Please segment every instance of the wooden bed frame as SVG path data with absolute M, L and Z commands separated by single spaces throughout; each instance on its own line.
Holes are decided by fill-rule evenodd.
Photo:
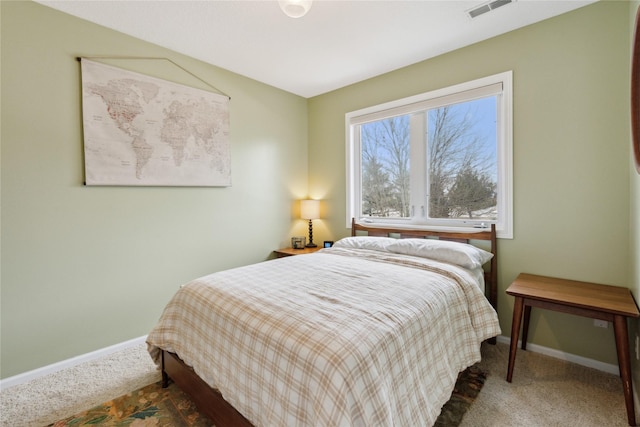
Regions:
M 248 420 L 229 403 L 225 400 L 221 394 L 206 383 L 188 366 L 175 354 L 162 350 L 162 387 L 167 387 L 170 379 L 194 401 L 199 410 L 213 421 L 217 427 L 253 427 L 252 423 Z M 390 236 L 402 238 L 431 238 L 468 243 L 473 240 L 481 240 L 490 242 L 490 252 L 494 255 L 490 263 L 489 269 L 485 272 L 485 286 L 488 291 L 487 297 L 493 307 L 497 310 L 497 251 L 495 225 L 493 223 L 490 230 L 472 232 L 447 232 L 379 227 L 369 227 L 363 224 L 359 224 L 352 220 L 351 235 L 366 233 L 371 236 Z M 495 337 L 488 341 L 495 344 Z

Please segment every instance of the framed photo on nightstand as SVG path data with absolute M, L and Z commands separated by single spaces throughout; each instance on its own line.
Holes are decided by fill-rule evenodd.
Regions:
M 332 246 L 334 242 L 332 241 L 324 241 L 324 245 L 323 246 L 324 248 L 328 248 L 332 247 Z

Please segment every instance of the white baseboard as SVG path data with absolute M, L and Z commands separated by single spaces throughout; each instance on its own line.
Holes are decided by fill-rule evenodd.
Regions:
M 527 343 L 527 350 L 570 362 L 583 366 L 592 368 L 616 375 L 619 375 L 619 368 L 617 364 L 610 364 L 568 353 L 542 346 L 530 343 Z M 509 344 L 511 341 L 509 337 L 503 336 L 502 335 L 497 337 L 497 342 Z M 521 339 L 518 342 L 518 349 L 521 345 Z
M 68 359 L 49 365 L 30 371 L 0 380 L 0 391 L 58 371 L 107 356 L 118 351 L 145 343 L 147 335 L 136 338 L 104 348 Z

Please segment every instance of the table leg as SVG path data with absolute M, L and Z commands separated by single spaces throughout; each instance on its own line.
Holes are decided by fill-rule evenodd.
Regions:
M 510 348 L 508 366 L 507 378 L 507 382 L 512 382 L 513 368 L 514 368 L 517 346 L 518 337 L 522 319 L 524 301 L 522 297 L 517 297 L 516 295 L 514 304 L 513 313 L 511 336 Z
M 614 315 L 614 330 L 617 350 L 620 367 L 620 372 L 623 385 L 623 389 L 627 414 L 628 422 L 630 426 L 635 426 L 635 414 L 633 396 L 631 377 L 630 360 L 627 324 L 626 317 L 619 315 Z
M 524 319 L 522 333 L 522 339 L 521 348 L 522 350 L 526 350 L 526 345 L 528 337 L 529 322 L 530 318 L 531 310 L 531 306 L 527 305 L 528 306 L 524 306 Z

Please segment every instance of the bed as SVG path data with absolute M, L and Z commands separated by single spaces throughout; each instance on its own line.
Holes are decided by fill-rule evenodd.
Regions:
M 308 255 L 280 258 L 207 275 L 181 286 L 146 339 L 150 355 L 162 370 L 165 386 L 170 379 L 193 399 L 200 410 L 218 426 L 357 426 L 432 425 L 452 392 L 458 373 L 480 360 L 480 344 L 501 334 L 496 313 L 497 293 L 497 254 L 495 228 L 459 233 L 372 227 L 352 222 L 352 236 L 340 240 L 333 246 Z M 477 242 L 485 247 L 477 250 Z

